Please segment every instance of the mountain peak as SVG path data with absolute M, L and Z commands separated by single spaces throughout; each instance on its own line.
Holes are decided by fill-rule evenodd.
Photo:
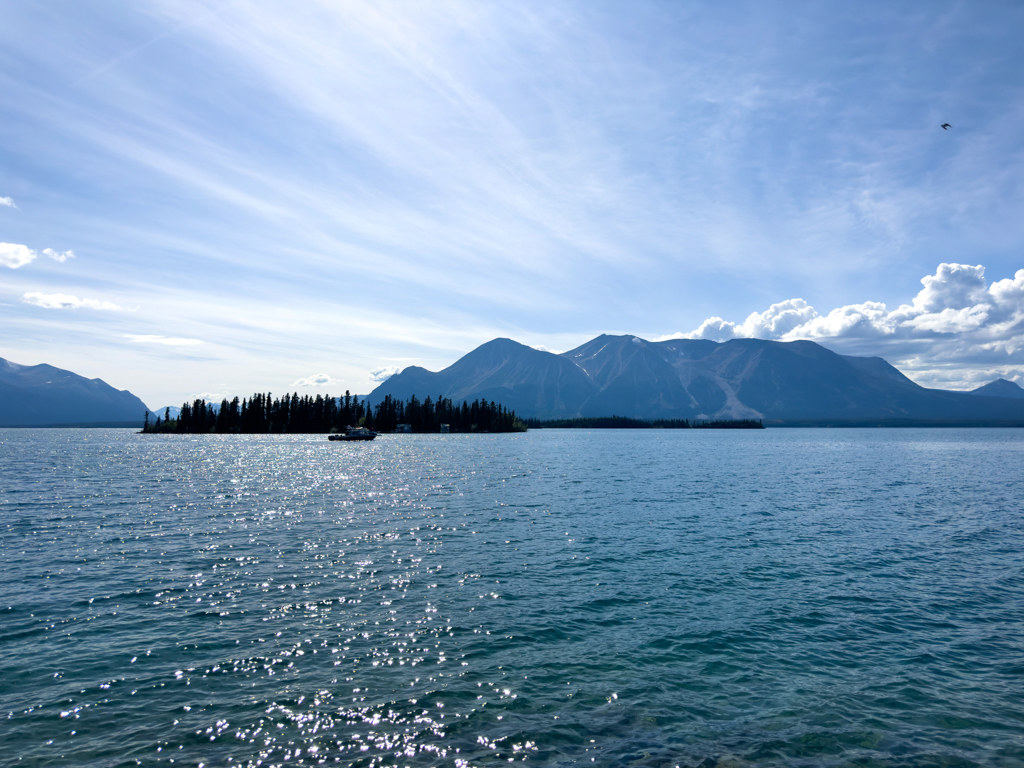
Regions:
M 531 348 L 526 345 L 506 337 L 498 337 L 482 344 L 476 349 L 484 349 L 482 348 L 497 347 L 522 348 Z
M 1017 384 L 1002 378 L 999 378 L 992 382 L 969 392 L 968 394 L 981 396 L 1009 398 L 1016 399 L 1024 399 L 1024 390 Z

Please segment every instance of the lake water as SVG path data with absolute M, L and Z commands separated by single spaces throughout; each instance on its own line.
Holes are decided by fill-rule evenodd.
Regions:
M 236 765 L 468 766 L 505 764 L 627 766 L 1024 766 L 1024 430 L 787 430 L 760 431 L 538 431 L 516 435 L 388 435 L 364 444 L 329 443 L 324 436 L 141 436 L 125 430 L 0 430 L 0 764 L 7 766 Z

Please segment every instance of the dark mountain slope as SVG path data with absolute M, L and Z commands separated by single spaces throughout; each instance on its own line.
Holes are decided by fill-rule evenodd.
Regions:
M 404 400 L 415 394 L 419 398 L 443 396 L 458 402 L 478 399 L 493 400 L 520 414 L 540 414 L 540 418 L 561 418 L 575 415 L 579 406 L 594 390 L 583 369 L 558 356 L 537 350 L 508 339 L 496 339 L 479 347 L 440 372 L 435 374 L 418 367 L 410 367 L 378 386 L 369 396 L 371 403 L 378 403 L 387 395 Z
M 883 359 L 879 357 L 871 357 L 867 358 L 848 356 L 842 356 L 844 360 L 863 372 L 891 382 L 911 387 L 918 387 L 918 385 Z
M 967 393 L 971 395 L 993 397 L 1000 397 L 1016 399 L 1024 399 L 1024 390 L 1020 386 L 1013 382 L 1001 378 Z
M 108 423 L 136 423 L 141 425 L 147 408 L 138 398 L 129 392 L 115 389 L 99 379 L 88 379 L 68 371 L 44 364 L 33 366 L 22 366 L 0 359 L 0 426 L 39 426 Z
M 1024 422 L 1024 408 L 1007 402 L 989 405 L 962 393 L 926 389 L 916 384 L 879 358 L 853 358 L 839 355 L 810 341 L 781 342 L 747 339 L 738 339 L 723 343 L 700 364 L 732 389 L 740 403 L 761 413 L 766 420 L 774 422 L 853 423 L 900 423 L 910 421 L 951 423 Z
M 786 343 L 751 339 L 738 339 L 724 343 L 703 361 L 706 368 L 728 383 L 739 401 L 770 419 L 841 419 L 906 417 L 899 407 L 891 401 L 890 389 L 904 387 L 901 383 L 890 383 L 875 373 L 867 373 L 841 356 L 814 343 L 803 341 Z
M 642 418 L 688 418 L 698 415 L 702 405 L 689 391 L 677 372 L 653 344 L 632 336 L 613 336 L 603 335 L 562 355 L 585 371 L 596 390 L 579 407 L 579 413 L 584 416 L 618 415 Z
M 768 423 L 833 424 L 937 423 L 956 424 L 1024 424 L 1024 400 L 924 389 L 880 358 L 845 357 L 809 341 L 781 342 L 742 338 L 719 343 L 702 340 L 671 340 L 653 343 L 635 337 L 602 335 L 562 355 L 537 351 L 504 338 L 488 342 L 437 374 L 412 367 L 379 386 L 369 397 L 377 403 L 387 394 L 402 398 L 443 395 L 457 401 L 482 398 L 503 403 L 524 417 L 551 418 L 619 415 L 640 418 L 764 418 Z

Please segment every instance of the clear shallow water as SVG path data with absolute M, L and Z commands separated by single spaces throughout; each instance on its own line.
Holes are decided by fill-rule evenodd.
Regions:
M 0 717 L 0 765 L 244 765 L 470 766 L 502 764 L 636 766 L 915 766 L 1024 765 L 1024 432 L 1005 430 L 770 430 L 762 432 L 539 431 L 521 435 L 384 436 L 369 444 L 331 444 L 322 436 L 139 436 L 123 430 L 0 430 Z

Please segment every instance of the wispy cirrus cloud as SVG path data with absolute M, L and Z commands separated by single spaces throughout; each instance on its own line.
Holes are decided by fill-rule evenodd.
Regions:
M 122 311 L 122 307 L 111 302 L 87 298 L 83 299 L 73 295 L 60 293 L 46 294 L 39 292 L 30 292 L 24 294 L 22 298 L 23 303 L 49 309 L 88 309 L 104 311 Z
M 14 201 L 11 197 L 0 197 L 0 206 L 10 207 L 17 208 L 17 207 Z
M 870 0 L 865 7 L 812 3 L 795 20 L 770 5 L 698 4 L 475 3 L 464 0 L 401 7 L 362 0 L 340 3 L 212 3 L 207 0 L 152 0 L 126 24 L 115 4 L 69 4 L 58 18 L 32 2 L 4 5 L 0 50 L 19 63 L 0 89 L 0 109 L 13 150 L 37 160 L 11 169 L 3 194 L 46 189 L 23 215 L 2 217 L 59 245 L 90 249 L 60 266 L 38 248 L 38 261 L 7 278 L 75 269 L 83 279 L 102 280 L 110 296 L 146 296 L 144 331 L 173 327 L 181 336 L 215 340 L 224 357 L 182 365 L 162 354 L 140 372 L 135 344 L 121 338 L 124 358 L 104 361 L 150 383 L 153 402 L 198 388 L 186 376 L 283 390 L 297 372 L 313 371 L 343 328 L 347 353 L 330 364 L 339 381 L 366 387 L 368 371 L 397 362 L 440 368 L 491 336 L 512 336 L 565 349 L 603 330 L 691 329 L 713 314 L 745 333 L 762 332 L 742 321 L 752 310 L 792 296 L 758 321 L 777 337 L 814 319 L 816 307 L 848 307 L 863 297 L 895 307 L 903 302 L 891 287 L 978 252 L 993 275 L 1013 275 L 1023 242 L 1024 82 L 1018 20 L 991 4 L 964 4 L 940 44 L 929 47 L 932 11 Z M 68 355 L 82 315 L 45 316 L 15 299 L 10 315 L 26 330 L 8 349 Z M 976 312 L 920 318 L 903 333 L 979 323 Z M 67 290 L 55 281 L 16 287 L 15 292 Z M 0 263 L 26 263 L 24 250 Z M 281 365 L 266 369 L 269 348 Z
M 126 334 L 125 337 L 136 343 L 153 344 L 176 347 L 201 345 L 205 343 L 199 339 L 176 337 L 170 337 L 159 335 L 142 335 Z
M 810 339 L 847 354 L 882 356 L 921 383 L 965 389 L 996 377 L 1024 380 L 1024 269 L 1018 270 L 1013 277 L 988 283 L 983 265 L 941 263 L 934 274 L 921 278 L 923 287 L 911 301 L 890 311 L 884 302 L 868 301 L 836 308 L 822 315 L 800 297 L 773 304 L 765 311 L 752 313 L 738 324 L 716 316 L 706 319 L 696 330 L 664 337 L 723 341 L 735 338 L 755 338 L 788 341 Z

